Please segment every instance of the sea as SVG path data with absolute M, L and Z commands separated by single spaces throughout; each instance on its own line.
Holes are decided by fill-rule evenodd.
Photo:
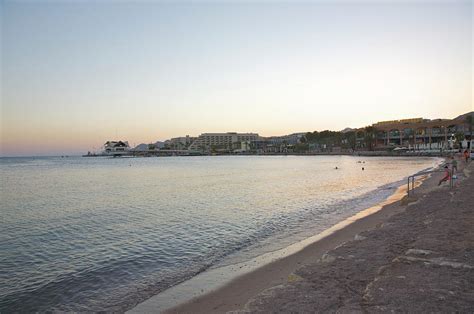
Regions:
M 384 200 L 406 181 L 407 176 L 435 166 L 441 161 L 436 158 L 321 156 L 197 156 L 189 157 L 112 158 L 44 157 L 0 158 L 0 313 L 70 311 L 74 312 L 105 311 L 122 312 L 132 308 L 139 303 L 205 271 L 252 259 L 260 255 L 280 249 L 317 234 L 352 215 Z

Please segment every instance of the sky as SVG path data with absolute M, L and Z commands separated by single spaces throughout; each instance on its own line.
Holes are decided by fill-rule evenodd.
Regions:
M 432 118 L 452 118 L 473 110 L 473 1 L 308 1 L 304 2 L 264 1 L 175 2 L 169 1 L 4 1 L 0 2 L 1 52 L 1 129 L 0 156 L 76 154 L 98 149 L 107 140 L 126 140 L 133 145 L 188 135 L 195 136 L 207 132 L 254 132 L 267 136 L 328 129 L 340 130 L 346 127 L 363 127 L 378 121 L 417 117 Z

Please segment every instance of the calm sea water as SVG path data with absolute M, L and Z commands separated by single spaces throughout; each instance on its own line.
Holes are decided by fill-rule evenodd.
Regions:
M 408 175 L 435 165 L 437 159 L 421 158 L 371 158 L 336 156 L 289 156 L 267 157 L 254 156 L 238 157 L 224 156 L 220 157 L 114 158 L 0 158 L 1 197 L 0 244 L 0 312 L 23 311 L 123 311 L 159 292 L 209 268 L 244 260 L 280 248 L 317 233 L 343 219 L 386 198 Z

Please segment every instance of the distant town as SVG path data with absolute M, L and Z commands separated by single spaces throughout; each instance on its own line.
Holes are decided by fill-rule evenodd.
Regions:
M 169 139 L 163 142 L 144 143 L 132 148 L 126 140 L 111 140 L 106 142 L 100 152 L 88 152 L 84 157 L 105 156 L 141 156 L 145 157 L 158 156 L 228 155 L 255 155 L 302 154 L 355 154 L 382 155 L 386 154 L 395 155 L 419 154 L 426 155 L 438 155 L 463 149 L 471 149 L 474 112 L 470 112 L 452 119 L 427 119 L 419 118 L 385 121 L 378 122 L 366 127 L 355 129 L 349 128 L 339 131 L 303 132 L 280 136 L 263 137 L 256 133 L 238 133 L 234 132 L 216 133 L 204 133 L 196 137 L 188 135 Z

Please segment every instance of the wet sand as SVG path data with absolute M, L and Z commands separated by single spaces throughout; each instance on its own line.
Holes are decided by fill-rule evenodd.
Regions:
M 141 303 L 126 313 L 134 313 L 166 312 L 173 313 L 206 313 L 213 312 L 220 313 L 230 311 L 244 306 L 247 301 L 261 291 L 274 285 L 286 282 L 288 276 L 295 270 L 311 260 L 316 255 L 321 255 L 328 250 L 346 241 L 350 240 L 359 232 L 379 223 L 396 212 L 398 206 L 392 206 L 406 195 L 406 185 L 401 185 L 396 192 L 384 201 L 374 206 L 364 210 L 344 220 L 316 235 L 274 252 L 270 252 L 246 262 L 206 271 L 187 281 L 169 289 Z M 425 177 L 419 177 L 414 186 L 419 186 Z M 377 213 L 383 209 L 391 209 L 381 214 Z
M 384 202 L 355 215 L 307 241 L 306 243 L 301 243 L 299 248 L 281 258 L 261 263 L 259 267 L 245 271 L 247 265 L 243 265 L 244 271 L 232 269 L 223 270 L 231 273 L 235 272 L 238 276 L 224 285 L 210 291 L 205 290 L 205 284 L 201 293 L 195 294 L 199 289 L 195 283 L 183 288 L 177 287 L 176 291 L 158 295 L 140 304 L 130 311 L 136 313 L 159 312 L 167 308 L 167 313 L 221 313 L 238 310 L 244 308 L 248 302 L 267 289 L 297 280 L 296 270 L 315 261 L 328 251 L 358 237 L 358 233 L 375 228 L 394 215 L 403 211 L 406 206 L 402 205 L 400 199 L 406 194 L 406 185 L 398 189 L 396 193 Z M 426 181 L 418 191 L 432 189 L 437 178 Z M 188 299 L 183 301 L 182 294 L 188 292 Z M 207 279 L 200 281 L 206 284 Z
M 231 311 L 244 312 L 266 312 L 383 311 L 395 310 L 404 311 L 462 311 L 474 308 L 474 267 L 473 200 L 471 194 L 474 189 L 474 178 L 467 178 L 472 165 L 460 173 L 454 189 L 449 189 L 448 185 L 437 186 L 441 173 L 434 174 L 418 187 L 413 198 L 387 204 L 379 211 L 358 220 L 314 243 L 294 254 L 273 262 L 234 280 L 222 288 L 170 309 L 167 313 L 223 313 Z M 456 219 L 452 219 L 454 208 Z
M 472 194 L 474 190 L 474 177 L 469 176 L 474 167 L 471 163 L 460 175 L 454 190 L 446 186 L 436 187 L 439 176 L 435 176 L 423 187 L 417 193 L 418 200 L 376 227 L 359 234 L 355 239 L 336 248 L 313 260 L 297 270 L 288 278 L 287 282 L 275 285 L 250 298 L 238 312 L 247 313 L 290 312 L 294 313 L 321 312 L 459 312 L 473 313 L 474 309 L 474 200 Z M 175 308 L 175 312 L 187 312 L 191 307 Z
M 356 281 L 364 292 L 370 283 L 374 280 L 373 273 L 395 257 L 377 253 L 396 244 L 397 239 L 391 235 L 398 233 L 404 234 L 404 227 L 394 225 L 391 221 L 404 217 L 402 221 L 412 221 L 411 208 L 432 206 L 434 202 L 439 205 L 439 200 L 425 197 L 432 194 L 456 193 L 460 186 L 451 191 L 447 186 L 437 187 L 437 183 L 442 174 L 438 173 L 428 178 L 416 190 L 414 197 L 401 199 L 405 194 L 405 186 L 403 186 L 385 202 L 356 215 L 326 231 L 314 242 L 294 253 L 266 264 L 261 267 L 239 276 L 223 286 L 210 292 L 206 291 L 191 300 L 181 304 L 177 301 L 169 300 L 164 295 L 161 299 L 154 297 L 135 308 L 130 312 L 157 312 L 167 309 L 166 313 L 223 313 L 231 311 L 244 312 L 308 312 L 344 309 L 349 310 L 361 310 L 361 307 L 348 308 L 340 305 L 355 298 L 350 293 L 358 294 L 361 301 L 366 294 L 357 289 L 353 291 L 347 284 L 340 281 Z M 370 233 L 375 233 L 384 230 L 385 237 L 371 239 Z M 457 185 L 464 184 L 466 175 L 460 175 L 461 179 L 456 181 Z M 338 253 L 339 250 L 349 250 L 345 257 Z M 363 268 L 360 264 L 365 265 L 372 270 L 372 274 Z M 388 231 L 388 226 L 392 226 L 398 232 Z M 340 260 L 346 261 L 346 265 L 337 265 Z M 349 248 L 362 244 L 366 245 L 362 248 Z M 320 300 L 327 300 L 330 305 L 323 302 Z

